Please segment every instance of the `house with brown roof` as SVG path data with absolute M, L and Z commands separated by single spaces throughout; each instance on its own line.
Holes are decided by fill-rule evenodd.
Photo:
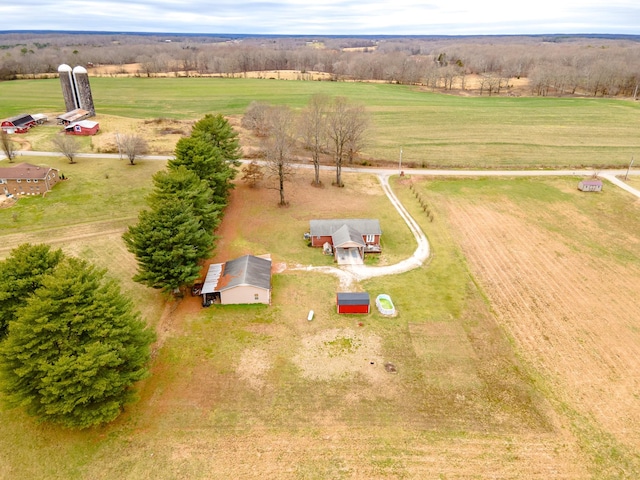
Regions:
M 42 165 L 35 165 L 28 163 L 21 163 L 10 167 L 4 167 L 0 168 L 0 194 L 19 196 L 28 195 L 42 195 L 51 190 L 54 185 L 60 180 L 59 170 L 54 168 Z

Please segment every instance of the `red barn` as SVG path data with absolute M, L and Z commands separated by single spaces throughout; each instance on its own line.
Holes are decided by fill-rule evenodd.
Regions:
M 65 134 L 87 136 L 94 135 L 98 132 L 99 128 L 99 124 L 97 122 L 86 120 L 75 122 L 70 124 L 65 127 Z
M 21 114 L 1 121 L 0 128 L 8 133 L 26 133 L 32 126 L 36 125 L 36 121 L 31 115 L 27 114 Z
M 370 298 L 368 293 L 364 292 L 355 293 L 343 292 L 339 292 L 337 295 L 337 309 L 338 313 L 355 313 L 368 314 L 370 311 Z

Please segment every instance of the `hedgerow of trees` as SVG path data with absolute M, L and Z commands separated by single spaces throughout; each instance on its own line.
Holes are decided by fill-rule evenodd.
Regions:
M 530 81 L 531 93 L 535 95 L 560 95 L 577 94 L 599 96 L 637 96 L 640 82 L 640 40 L 639 36 L 571 35 L 449 37 L 404 37 L 382 38 L 206 36 L 179 36 L 80 34 L 44 34 L 8 33 L 0 35 L 0 80 L 56 72 L 59 64 L 81 65 L 104 64 L 118 65 L 138 64 L 136 75 L 149 76 L 169 73 L 177 76 L 194 75 L 235 75 L 251 71 L 263 71 L 266 78 L 274 70 L 297 70 L 301 79 L 311 78 L 307 72 L 325 72 L 330 80 L 370 80 L 406 84 L 419 84 L 440 89 L 466 88 L 466 77 L 473 74 L 480 75 L 482 94 L 499 93 L 508 87 L 510 79 L 527 77 Z
M 140 212 L 137 224 L 130 226 L 123 236 L 127 249 L 136 256 L 138 267 L 134 280 L 150 287 L 177 294 L 183 286 L 193 283 L 200 274 L 201 262 L 210 256 L 215 246 L 215 230 L 220 223 L 237 170 L 241 153 L 237 134 L 222 115 L 207 115 L 194 125 L 190 136 L 181 139 L 176 145 L 175 158 L 169 161 L 167 171 L 161 171 L 153 176 L 154 189 L 147 199 L 148 208 Z
M 65 256 L 60 250 L 53 251 L 46 245 L 23 244 L 12 251 L 8 258 L 0 264 L 0 311 L 2 315 L 0 350 L 0 386 L 5 401 L 11 406 L 24 408 L 27 413 L 41 420 L 76 428 L 85 428 L 110 422 L 120 414 L 125 405 L 136 400 L 134 384 L 148 375 L 150 348 L 154 335 L 145 325 L 129 299 L 123 296 L 115 280 L 106 278 L 104 271 L 80 259 Z

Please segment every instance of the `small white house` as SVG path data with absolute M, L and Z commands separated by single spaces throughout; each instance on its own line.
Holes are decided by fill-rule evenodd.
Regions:
M 598 192 L 602 191 L 603 185 L 602 180 L 595 178 L 591 178 L 593 179 L 583 180 L 579 182 L 578 187 L 579 190 L 585 192 Z
M 251 304 L 255 303 L 270 304 L 271 300 L 271 262 L 270 258 L 259 257 L 251 255 L 246 255 L 230 261 L 210 265 L 201 292 L 203 299 L 203 306 L 208 306 L 214 303 L 227 304 Z

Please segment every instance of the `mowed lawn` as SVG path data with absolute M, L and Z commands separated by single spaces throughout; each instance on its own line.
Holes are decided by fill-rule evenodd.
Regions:
M 398 162 L 401 148 L 405 167 L 462 167 L 466 168 L 531 167 L 537 168 L 625 166 L 640 145 L 637 132 L 640 127 L 640 104 L 625 99 L 524 97 L 461 97 L 432 93 L 416 87 L 367 83 L 208 78 L 99 78 L 90 78 L 99 121 L 101 115 L 143 119 L 162 118 L 197 119 L 208 113 L 220 113 L 230 116 L 241 116 L 252 101 L 289 105 L 296 111 L 303 109 L 312 95 L 320 93 L 332 96 L 344 96 L 356 103 L 365 105 L 372 119 L 362 157 L 366 160 Z M 64 109 L 59 80 L 49 79 L 4 82 L 0 99 L 0 117 L 25 112 L 60 112 Z
M 555 212 L 571 211 L 575 179 L 460 180 L 417 183 L 434 216 L 431 222 L 409 186 L 410 178 L 394 181 L 394 189 L 430 238 L 433 256 L 425 266 L 404 274 L 353 284 L 349 289 L 390 294 L 398 310 L 397 317 L 338 315 L 335 311 L 335 292 L 341 288 L 336 277 L 302 268 L 310 264 L 329 265 L 319 250 L 308 247 L 302 237 L 310 217 L 356 216 L 381 218 L 387 252 L 376 262 L 389 264 L 411 253 L 415 246 L 407 228 L 398 220 L 373 176 L 345 174 L 345 189 L 330 187 L 330 176 L 323 177 L 325 188 L 312 188 L 306 171 L 289 184 L 289 208 L 277 207 L 277 191 L 238 185 L 225 218 L 214 261 L 247 253 L 271 253 L 278 270 L 273 277 L 273 305 L 201 308 L 196 297 L 168 303 L 163 312 L 148 310 L 159 335 L 150 378 L 140 384 L 140 400 L 110 426 L 78 432 L 37 424 L 16 410 L 1 409 L 0 478 L 104 479 L 257 477 L 278 479 L 373 478 L 611 478 L 602 473 L 637 474 L 636 453 L 597 424 L 582 428 L 580 408 L 555 391 L 552 379 L 514 338 L 493 310 L 491 285 L 477 274 L 449 217 L 452 202 L 512 202 L 538 220 L 530 224 L 533 231 L 554 232 L 579 240 L 574 224 L 566 225 L 564 215 L 536 217 L 541 205 L 552 205 Z M 610 195 L 587 197 L 578 204 L 581 214 L 599 219 L 589 230 L 630 238 L 637 234 L 633 202 L 618 191 Z M 125 252 L 109 260 L 103 254 L 119 250 L 119 237 L 106 235 L 72 248 L 75 253 L 107 265 L 111 272 L 130 270 L 134 260 Z M 107 186 L 120 170 L 150 174 L 156 164 L 142 162 L 139 170 L 119 163 L 100 183 Z M 594 258 L 607 249 L 593 235 L 587 245 Z M 78 181 L 83 163 L 65 168 Z M 623 245 L 616 243 L 615 259 L 628 254 Z M 151 296 L 124 283 L 129 294 Z M 620 210 L 619 222 L 602 216 Z M 310 308 L 317 312 L 312 322 L 306 320 Z M 149 188 L 148 178 L 139 188 Z

